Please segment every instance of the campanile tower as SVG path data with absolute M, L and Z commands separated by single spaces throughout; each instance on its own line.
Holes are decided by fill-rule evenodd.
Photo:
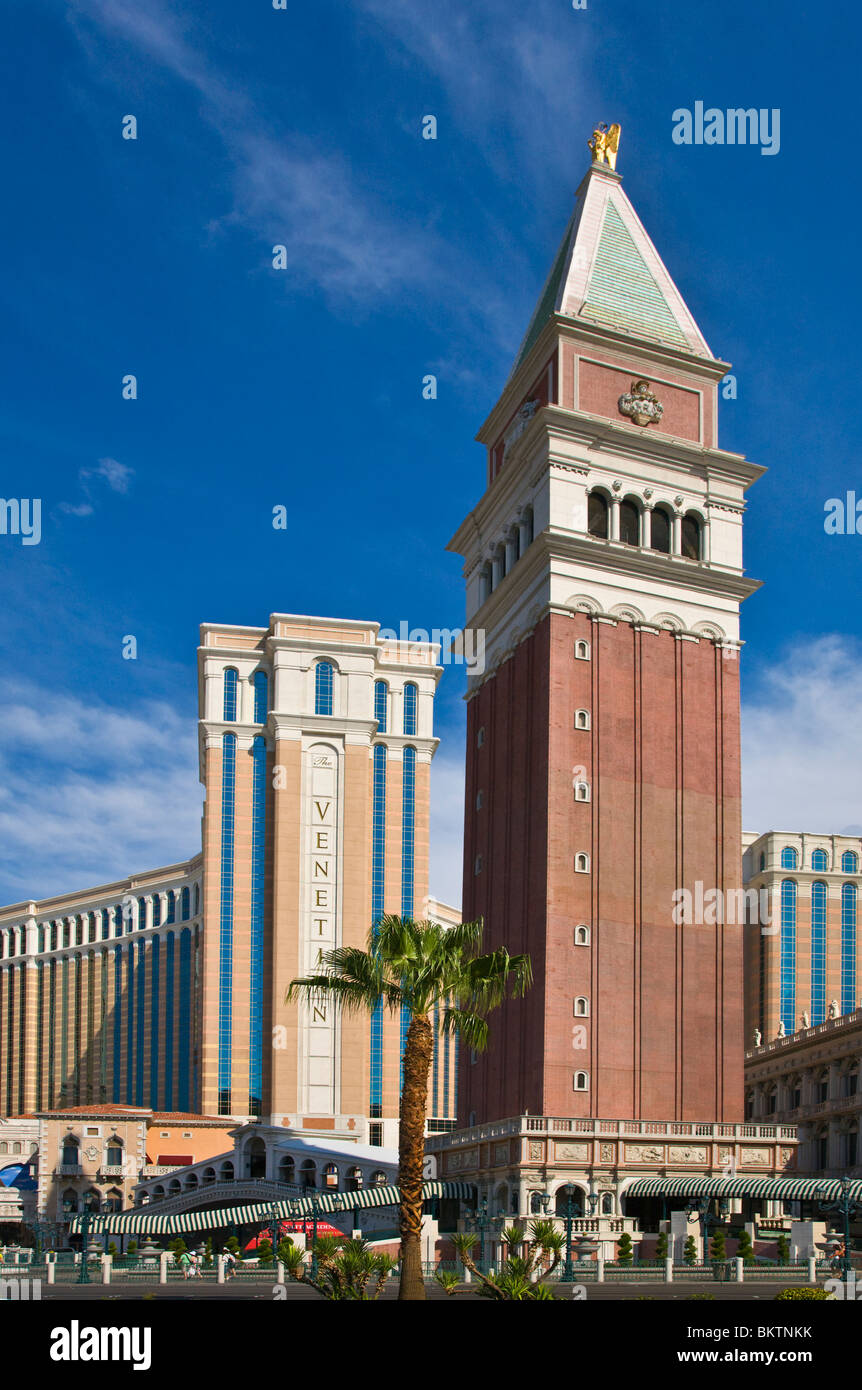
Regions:
M 463 916 L 486 918 L 486 944 L 531 953 L 534 989 L 494 1019 L 488 1054 L 461 1053 L 459 1124 L 468 1125 L 520 1114 L 675 1121 L 743 1119 L 743 928 L 735 925 L 674 925 L 674 890 L 741 887 L 739 672 L 739 606 L 758 585 L 742 573 L 744 491 L 764 470 L 717 446 L 717 396 L 727 365 L 715 358 L 622 188 L 620 176 L 606 163 L 594 162 L 577 191 L 575 209 L 508 381 L 478 437 L 487 449 L 487 490 L 449 544 L 465 561 L 467 623 L 486 634 L 486 671 L 469 680 Z

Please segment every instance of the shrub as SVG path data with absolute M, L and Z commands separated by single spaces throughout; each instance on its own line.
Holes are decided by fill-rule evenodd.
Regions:
M 627 1232 L 623 1232 L 619 1239 L 617 1251 L 617 1260 L 620 1265 L 628 1265 L 632 1264 L 633 1254 L 631 1235 Z
M 717 1228 L 714 1233 L 711 1240 L 711 1258 L 715 1261 L 726 1261 L 727 1255 L 724 1230 L 721 1228 Z
M 789 1263 L 789 1243 L 786 1235 L 782 1234 L 778 1237 L 777 1246 L 777 1256 L 779 1264 L 785 1265 Z
M 744 1264 L 748 1265 L 754 1262 L 754 1253 L 750 1235 L 748 1231 L 743 1228 L 739 1235 L 738 1256 L 743 1259 Z
M 685 1242 L 683 1256 L 684 1263 L 688 1266 L 692 1266 L 696 1264 L 697 1260 L 697 1246 L 693 1235 L 689 1235 Z
M 775 1297 L 775 1301 L 822 1301 L 831 1299 L 833 1294 L 820 1287 L 804 1286 L 802 1287 L 788 1287 L 781 1290 Z
M 668 1256 L 668 1236 L 666 1232 L 660 1232 L 655 1251 L 655 1258 L 658 1260 L 665 1260 Z

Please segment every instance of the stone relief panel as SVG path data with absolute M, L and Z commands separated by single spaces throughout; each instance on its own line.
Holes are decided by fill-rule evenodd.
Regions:
M 626 1144 L 625 1149 L 627 1161 L 637 1163 L 664 1163 L 664 1145 L 640 1145 Z
M 767 1148 L 742 1148 L 740 1156 L 740 1166 L 768 1166 L 771 1162 L 771 1151 Z
M 668 1152 L 668 1161 L 672 1163 L 689 1164 L 706 1164 L 708 1159 L 706 1146 L 670 1146 Z
M 558 1161 L 588 1163 L 590 1158 L 590 1145 L 586 1143 L 564 1142 L 555 1142 L 555 1156 Z
M 508 1142 L 500 1142 L 493 1145 L 493 1160 L 495 1164 L 507 1164 L 509 1160 L 509 1146 Z
M 473 1149 L 458 1150 L 448 1153 L 446 1167 L 448 1172 L 462 1171 L 477 1167 L 477 1150 Z
M 615 1162 L 615 1145 L 611 1143 L 601 1143 L 599 1151 L 599 1162 L 603 1164 L 607 1163 L 609 1164 Z

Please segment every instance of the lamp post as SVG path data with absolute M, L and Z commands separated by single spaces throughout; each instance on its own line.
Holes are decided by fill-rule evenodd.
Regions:
M 90 1200 L 85 1198 L 84 1203 L 81 1222 L 81 1265 L 78 1282 L 83 1284 L 90 1283 L 89 1266 L 89 1260 L 88 1237 L 92 1215 L 92 1209 Z
M 566 1251 L 564 1267 L 560 1282 L 574 1282 L 574 1273 L 572 1257 L 572 1225 L 575 1214 L 573 1196 L 576 1189 L 574 1183 L 569 1182 L 565 1184 L 566 1200 L 565 1213 L 566 1227 Z
M 280 1227 L 279 1208 L 277 1202 L 272 1202 L 270 1210 L 272 1239 L 273 1261 L 274 1267 L 277 1263 L 278 1257 L 277 1253 L 280 1234 Z
M 821 1209 L 825 1212 L 841 1215 L 843 1230 L 842 1283 L 850 1283 L 852 1275 L 852 1263 L 850 1253 L 850 1219 L 862 1211 L 862 1204 L 851 1199 L 850 1194 L 851 1181 L 846 1174 L 840 1179 L 841 1195 L 833 1202 L 820 1202 Z
M 485 1196 L 475 1210 L 466 1212 L 469 1224 L 473 1225 L 479 1235 L 479 1269 L 483 1271 L 485 1247 L 485 1232 L 490 1223 L 488 1212 L 488 1200 Z
M 686 1208 L 686 1216 L 691 1217 L 694 1213 L 698 1215 L 701 1232 L 701 1236 L 704 1246 L 703 1257 L 706 1264 L 708 1253 L 707 1243 L 709 1238 L 709 1231 L 711 1227 L 722 1225 L 729 1211 L 729 1203 L 726 1198 L 722 1198 L 719 1204 L 719 1215 L 714 1215 L 709 1209 L 709 1198 L 701 1198 L 689 1203 Z

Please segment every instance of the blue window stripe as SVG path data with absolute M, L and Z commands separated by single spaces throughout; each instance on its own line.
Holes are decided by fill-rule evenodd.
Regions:
M 171 1111 L 173 1107 L 174 1024 L 175 998 L 175 940 L 173 932 L 167 932 L 165 939 L 165 1058 L 164 1107 L 166 1111 Z
M 378 726 L 377 733 L 387 733 L 387 725 L 388 687 L 386 681 L 376 681 L 374 687 L 374 716 Z
M 841 914 L 841 1002 L 842 1014 L 854 1011 L 856 1007 L 856 981 L 857 891 L 855 885 L 845 883 L 842 887 Z
M 233 914 L 234 866 L 236 741 L 235 735 L 225 734 L 223 741 L 221 839 L 219 978 L 219 1054 L 218 1069 L 219 1113 L 231 1113 L 232 1035 Z M 181 941 L 181 1007 L 185 1007 L 185 993 L 182 982 L 182 963 L 183 945 Z M 182 1048 L 182 1027 L 179 1044 Z M 181 1064 L 181 1079 L 184 1071 Z
M 251 854 L 250 955 L 250 1007 L 249 1114 L 260 1115 L 262 1102 L 264 935 L 265 843 L 266 815 L 266 750 L 264 738 L 256 737 L 253 743 L 252 841 Z
M 145 995 L 146 977 L 145 942 L 141 939 L 138 943 L 137 966 L 136 1037 L 135 1105 L 143 1106 L 145 1029 Z
M 134 943 L 129 943 L 127 950 L 127 982 L 126 986 L 127 1008 L 126 1031 L 126 1104 L 132 1104 L 134 1092 L 134 1025 L 135 981 Z
M 114 953 L 114 1009 L 113 1070 L 112 1099 L 118 1104 L 121 1100 L 120 1085 L 122 1057 L 122 951 L 119 947 Z
M 192 1013 L 191 986 L 191 930 L 185 927 L 180 934 L 179 990 L 180 994 L 178 1053 L 178 1104 L 181 1111 L 189 1110 L 190 1106 L 190 1084 L 191 1027 Z
M 268 678 L 266 672 L 259 670 L 254 675 L 253 681 L 254 695 L 254 723 L 259 724 L 266 723 L 268 712 Z
M 417 732 L 417 704 L 418 692 L 415 684 L 410 682 L 404 685 L 403 706 L 403 733 L 408 736 L 415 736 Z
M 787 1035 L 795 1031 L 796 995 L 796 942 L 797 886 L 794 880 L 784 880 L 781 884 L 780 906 L 781 914 L 780 945 L 780 1016 Z
M 332 715 L 333 709 L 333 664 L 327 661 L 319 661 L 315 668 L 315 715 Z
M 812 886 L 811 917 L 811 1024 L 816 1025 L 822 1023 L 826 1015 L 826 936 L 827 892 L 826 883 L 816 882 Z
M 372 819 L 372 924 L 375 929 L 384 912 L 385 851 L 386 789 L 387 750 L 384 744 L 376 744 L 373 750 Z M 383 1047 L 383 1007 L 379 1002 L 372 1012 L 370 1026 L 370 1104 L 379 1108 L 382 1103 Z
M 181 896 L 181 920 L 186 921 L 190 919 L 190 892 L 187 886 L 182 889 Z
M 402 917 L 412 918 L 414 913 L 415 841 L 415 786 L 416 750 L 408 745 L 403 752 L 402 833 L 402 876 L 401 913 Z M 399 1093 L 403 1083 L 403 1054 L 411 1018 L 409 1008 L 401 1008 Z M 405 728 L 406 724 L 406 709 L 405 705 Z
M 238 672 L 232 668 L 227 668 L 224 673 L 224 687 L 223 720 L 232 722 L 236 720 L 237 704 Z
M 157 936 L 153 939 L 151 951 L 151 1014 L 150 1029 L 151 1045 L 150 1068 L 150 1092 L 148 1103 L 153 1109 L 158 1109 L 159 1097 L 159 1055 L 160 1033 L 159 1021 L 160 977 L 160 941 Z

